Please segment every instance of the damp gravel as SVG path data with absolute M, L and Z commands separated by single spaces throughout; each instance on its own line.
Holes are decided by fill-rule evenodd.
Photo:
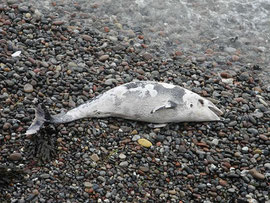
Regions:
M 206 50 L 207 55 L 197 55 L 179 50 L 167 56 L 162 54 L 168 50 L 162 46 L 158 49 L 154 49 L 143 32 L 128 27 L 130 37 L 121 33 L 106 17 L 87 18 L 91 13 L 83 13 L 85 4 L 71 3 L 70 8 L 75 8 L 78 12 L 65 12 L 66 5 L 57 1 L 53 2 L 44 2 L 43 9 L 36 5 L 14 0 L 9 0 L 0 5 L 0 164 L 1 182 L 0 195 L 1 202 L 269 202 L 270 157 L 270 87 L 268 82 L 260 76 L 265 72 L 255 60 L 250 64 L 240 60 L 244 55 L 236 53 L 235 47 L 226 47 L 219 53 L 224 56 L 224 62 L 221 66 L 215 49 L 210 47 Z M 52 114 L 59 113 L 64 109 L 70 109 L 118 85 L 135 80 L 151 80 L 167 82 L 182 86 L 208 98 L 224 112 L 221 122 L 189 123 L 170 124 L 164 128 L 150 128 L 144 123 L 112 118 L 102 119 L 85 119 L 67 124 L 50 126 L 39 134 L 30 136 L 24 134 L 34 118 L 34 108 L 37 102 L 43 102 Z M 145 139 L 151 142 L 152 146 L 147 148 L 138 144 L 138 139 Z M 93 11 L 101 6 L 97 3 L 90 4 Z M 94 20 L 90 27 L 85 24 L 89 19 Z M 68 15 L 70 20 L 63 20 L 60 15 Z
M 262 69 L 261 77 L 269 82 L 270 74 L 270 62 L 269 58 L 270 52 L 270 36 L 269 28 L 270 4 L 269 0 L 180 0 L 138 0 L 134 1 L 128 0 L 119 0 L 115 1 L 107 0 L 91 1 L 81 0 L 77 1 L 69 0 L 61 1 L 63 0 L 47 1 L 29 0 L 31 4 L 42 10 L 50 11 L 51 15 L 74 24 L 78 23 L 78 21 L 86 26 L 94 26 L 100 30 L 107 32 L 109 36 L 112 40 L 117 40 L 114 34 L 118 33 L 118 37 L 126 37 L 134 42 L 138 46 L 147 46 L 153 54 L 155 54 L 160 58 L 165 58 L 176 53 L 183 55 L 183 58 L 191 57 L 195 60 L 199 61 L 202 66 L 211 65 L 213 62 L 221 68 L 226 69 L 228 65 L 235 69 L 239 66 L 256 65 Z

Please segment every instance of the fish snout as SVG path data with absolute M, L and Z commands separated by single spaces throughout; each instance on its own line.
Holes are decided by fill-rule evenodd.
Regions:
M 218 108 L 214 105 L 209 105 L 208 108 L 214 113 L 218 116 L 224 115 L 223 114 L 223 112 Z

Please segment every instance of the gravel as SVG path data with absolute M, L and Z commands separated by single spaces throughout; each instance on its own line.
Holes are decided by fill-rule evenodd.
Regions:
M 57 11 L 51 12 L 39 11 L 32 7 L 14 0 L 8 0 L 6 4 L 0 6 L 0 140 L 0 171 L 1 175 L 0 183 L 6 186 L 0 188 L 0 202 L 89 202 L 93 201 L 106 202 L 231 202 L 269 202 L 269 192 L 270 168 L 269 164 L 270 148 L 270 120 L 269 101 L 270 97 L 269 84 L 260 78 L 260 70 L 247 64 L 219 67 L 215 65 L 216 61 L 204 57 L 196 58 L 178 53 L 169 57 L 159 57 L 164 50 L 155 50 L 147 45 L 147 40 L 143 41 L 143 34 L 129 28 L 128 38 L 122 36 L 120 32 L 109 25 L 105 26 L 101 19 L 96 19 L 95 23 L 98 27 L 86 27 L 79 21 L 63 21 L 57 18 Z M 220 122 L 191 123 L 181 123 L 171 124 L 163 128 L 150 128 L 144 123 L 113 118 L 99 119 L 84 119 L 64 125 L 49 125 L 37 135 L 28 136 L 24 134 L 34 118 L 34 108 L 37 102 L 43 102 L 52 114 L 59 113 L 63 110 L 79 105 L 113 87 L 134 80 L 153 80 L 171 83 L 185 87 L 203 96 L 211 99 L 224 113 Z M 146 139 L 152 143 L 152 147 L 146 148 L 137 143 L 138 139 Z M 20 56 L 12 58 L 12 54 L 18 50 L 22 51 Z M 233 47 L 226 47 L 225 52 L 234 52 Z M 132 37 L 140 39 L 131 42 Z M 80 5 L 73 5 L 81 10 Z M 231 79 L 229 83 L 223 79 Z M 19 178 L 20 173 L 24 178 Z

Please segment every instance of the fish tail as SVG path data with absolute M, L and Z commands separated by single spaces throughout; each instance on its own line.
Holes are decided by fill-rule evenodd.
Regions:
M 51 116 L 48 111 L 44 104 L 39 104 L 35 110 L 35 117 L 32 123 L 28 129 L 25 134 L 28 135 L 34 134 L 38 132 L 42 126 L 46 123 L 50 123 L 52 120 Z

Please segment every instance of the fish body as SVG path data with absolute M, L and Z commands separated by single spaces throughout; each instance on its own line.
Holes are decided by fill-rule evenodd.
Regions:
M 216 107 L 212 102 L 191 91 L 179 86 L 171 84 L 151 81 L 139 81 L 124 84 L 111 89 L 91 100 L 77 107 L 66 112 L 55 115 L 50 115 L 44 105 L 40 105 L 36 110 L 36 118 L 25 134 L 35 134 L 45 122 L 54 123 L 66 123 L 87 117 L 92 118 L 117 117 L 126 119 L 158 124 L 164 124 L 174 122 L 191 122 L 214 121 L 220 120 L 221 110 Z

